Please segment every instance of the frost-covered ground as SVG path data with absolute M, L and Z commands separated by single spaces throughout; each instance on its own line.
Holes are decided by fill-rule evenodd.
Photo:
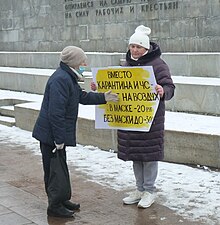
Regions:
M 188 166 L 171 163 L 159 162 L 159 173 L 157 181 L 157 189 L 158 193 L 156 201 L 160 204 L 168 207 L 180 215 L 191 220 L 199 220 L 204 222 L 208 225 L 220 225 L 220 172 L 212 171 L 208 167 L 197 166 L 197 168 L 192 168 Z M 81 172 L 89 176 L 92 181 L 117 190 L 127 190 L 129 191 L 134 188 L 135 181 L 133 175 L 131 162 L 124 162 L 118 159 L 116 153 L 104 151 L 93 146 L 87 146 L 77 145 L 77 147 L 68 147 L 67 149 L 68 163 L 73 165 Z M 35 154 L 40 154 L 39 147 L 39 143 L 31 137 L 31 132 L 25 131 L 15 127 L 12 128 L 0 125 L 0 143 L 2 144 L 7 143 L 8 145 L 16 143 L 24 145 L 24 146 Z
M 158 193 L 157 198 L 157 202 L 162 205 L 166 206 L 173 210 L 178 214 L 188 219 L 204 221 L 208 225 L 220 225 L 220 172 L 211 170 L 198 164 L 197 168 L 192 168 L 188 166 L 171 163 L 159 162 L 159 173 L 156 185 Z M 92 181 L 119 190 L 129 190 L 135 188 L 135 182 L 132 170 L 132 162 L 124 162 L 118 159 L 116 153 L 104 151 L 93 146 L 93 142 L 90 146 L 77 145 L 75 148 L 71 147 L 67 148 L 68 163 L 73 165 L 80 171 L 89 176 Z M 166 112 L 166 129 L 175 129 L 179 131 L 185 131 L 189 130 L 193 132 L 208 133 L 214 135 L 220 134 L 220 118 L 206 116 L 206 122 L 203 117 L 181 113 L 176 114 L 172 112 Z M 15 143 L 24 145 L 35 154 L 40 154 L 39 147 L 39 143 L 31 137 L 31 132 L 25 131 L 15 127 L 12 128 L 0 125 L 0 143 L 14 144 Z M 42 95 L 29 94 L 21 92 L 17 92 L 0 90 L 0 99 L 13 98 L 33 101 L 34 103 L 23 104 L 23 106 L 31 107 L 39 109 L 42 99 Z M 79 117 L 94 119 L 95 115 L 95 111 L 93 106 L 80 106 L 79 111 Z M 182 127 L 178 125 L 178 121 L 187 121 L 187 123 L 182 123 Z

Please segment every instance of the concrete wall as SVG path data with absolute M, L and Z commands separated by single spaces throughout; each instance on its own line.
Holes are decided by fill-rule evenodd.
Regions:
M 179 132 L 175 130 L 165 130 L 165 143 L 164 141 L 165 149 L 165 161 L 179 163 L 191 164 L 196 165 L 204 165 L 217 168 L 220 168 L 219 145 L 220 141 L 220 135 L 214 135 L 197 133 L 189 131 L 187 132 Z M 85 145 L 91 145 L 99 147 L 101 149 L 109 151 L 111 149 L 117 152 L 117 139 L 116 130 L 95 129 L 95 121 L 90 119 L 82 118 L 78 118 L 77 127 L 77 143 Z M 33 108 L 33 103 L 26 103 L 24 104 L 15 105 L 15 112 L 16 126 L 20 128 L 25 130 L 32 131 L 40 109 Z
M 152 28 L 151 40 L 158 42 L 161 46 L 164 52 L 216 52 L 220 51 L 220 30 L 219 26 L 220 18 L 220 4 L 219 0 L 118 0 L 55 0 L 51 1 L 47 0 L 37 0 L 33 1 L 21 0 L 0 0 L 1 9 L 0 18 L 0 50 L 9 51 L 60 51 L 67 45 L 76 45 L 82 47 L 85 51 L 118 52 L 126 52 L 128 39 L 138 25 L 143 24 Z
M 167 109 L 172 110 L 177 114 L 181 111 L 187 112 L 192 111 L 196 113 L 194 119 L 187 117 L 179 119 L 180 125 L 189 123 L 191 129 L 183 130 L 169 129 L 169 125 L 165 131 L 165 160 L 172 162 L 204 165 L 213 167 L 220 168 L 220 160 L 219 156 L 220 146 L 220 134 L 215 127 L 210 131 L 212 124 L 207 118 L 206 114 L 217 114 L 213 116 L 214 124 L 220 124 L 219 115 L 220 110 L 218 102 L 220 101 L 220 85 L 219 76 L 220 72 L 219 54 L 185 54 L 187 53 L 179 54 L 168 54 L 163 56 L 168 60 L 173 71 L 175 71 L 174 75 L 186 75 L 184 80 L 181 76 L 172 76 L 177 87 L 174 99 L 167 103 Z M 90 119 L 79 118 L 77 126 L 77 142 L 81 144 L 88 145 L 92 143 L 102 149 L 117 149 L 116 130 L 111 130 L 95 129 L 95 121 Z M 24 90 L 33 93 L 41 88 L 35 88 L 33 84 L 43 87 L 49 75 L 43 77 L 42 69 L 36 69 L 34 74 L 30 74 L 31 69 L 23 68 L 29 70 L 28 74 L 21 73 L 21 68 L 16 69 L 20 72 L 15 73 L 16 68 L 10 68 L 14 71 L 6 73 L 2 72 L 5 68 L 3 66 L 0 70 L 0 88 L 6 87 L 11 90 L 19 87 L 21 91 Z M 32 131 L 35 122 L 39 112 L 40 104 L 30 103 L 17 104 L 21 102 L 11 101 L 4 102 L 5 105 L 11 104 L 12 105 L 16 104 L 14 108 L 16 126 L 22 129 Z M 14 63 L 12 59 L 8 65 L 9 67 L 11 62 L 15 64 L 24 62 L 23 57 L 27 59 L 33 57 L 37 61 L 41 61 L 44 66 L 42 58 L 46 61 L 54 61 L 49 59 L 51 54 L 44 53 L 47 57 L 37 53 L 27 53 L 19 55 L 19 53 L 2 53 L 0 57 L 10 59 L 15 58 Z M 113 55 L 109 54 L 108 57 L 103 54 L 97 58 L 97 54 L 94 53 L 91 57 L 97 64 L 96 59 L 100 59 L 99 65 L 111 64 L 116 57 L 119 62 L 121 55 Z M 166 122 L 168 118 L 168 124 L 175 123 L 171 116 L 166 118 Z M 203 119 L 202 127 L 207 133 L 201 131 L 201 127 L 197 127 Z M 190 72 L 199 77 L 191 77 Z M 34 65 L 32 60 L 29 65 Z M 24 61 L 28 66 L 29 61 Z M 56 55 L 59 53 L 53 53 Z
M 171 70 L 173 80 L 176 86 L 175 96 L 176 97 L 166 103 L 166 110 L 185 112 L 206 114 L 213 115 L 220 115 L 220 105 L 215 103 L 220 102 L 220 53 L 167 53 L 163 55 L 163 59 L 168 63 Z M 44 92 L 45 85 L 49 77 L 54 71 L 54 69 L 17 68 L 8 68 L 0 67 L 0 88 L 18 91 L 22 91 L 39 94 L 43 94 Z M 0 66 L 27 67 L 46 67 L 49 65 L 55 68 L 59 59 L 59 53 L 20 53 L 16 52 L 12 53 L 8 52 L 0 52 Z M 124 57 L 124 55 L 119 53 L 88 53 L 89 60 L 93 66 L 103 67 L 111 65 L 120 65 L 120 59 Z M 92 80 L 92 75 L 90 72 L 90 77 L 84 77 L 84 83 L 79 83 L 86 91 L 90 91 L 90 84 Z M 46 63 L 50 61 L 50 65 Z
M 0 72 L 0 88 L 2 89 L 18 91 L 21 91 L 33 93 L 40 94 L 44 93 L 45 86 L 48 79 L 51 74 L 45 75 L 28 74 L 22 73 L 1 72 Z
M 30 108 L 27 107 L 27 104 L 23 103 L 25 104 L 21 104 L 15 105 L 14 110 L 16 122 L 16 126 L 24 130 L 31 131 L 33 131 L 33 128 L 39 114 L 39 110 L 37 110 Z M 29 105 L 31 106 L 31 102 Z
M 169 131 L 165 130 L 165 140 L 164 144 L 165 148 L 165 161 L 184 163 L 196 165 L 207 165 L 213 167 L 220 168 L 220 150 L 219 146 L 220 136 L 214 135 L 208 135 L 199 133 L 191 132 L 185 132 Z
M 168 64 L 171 71 L 172 75 L 179 76 L 214 77 L 220 77 L 220 53 L 163 53 L 162 57 L 166 62 Z M 59 58 L 60 52 L 6 52 L 0 51 L 0 67 L 10 67 L 31 68 L 35 68 L 56 69 L 59 63 Z M 116 66 L 120 65 L 125 57 L 125 53 L 104 53 L 90 52 L 86 52 L 90 66 L 93 67 L 97 67 Z
M 10 67 L 31 68 L 36 68 L 55 69 L 59 66 L 60 56 L 60 52 L 8 52 L 0 51 L 0 67 Z M 96 67 L 115 66 L 120 65 L 120 60 L 124 58 L 126 54 L 120 53 L 106 53 L 90 52 L 86 52 L 88 59 L 89 66 Z

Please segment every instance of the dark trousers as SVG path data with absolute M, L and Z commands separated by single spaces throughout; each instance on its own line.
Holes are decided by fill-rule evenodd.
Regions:
M 50 166 L 51 158 L 53 157 L 53 153 L 51 152 L 55 149 L 55 145 L 51 146 L 52 145 L 43 144 L 45 143 L 40 142 L 40 148 L 42 155 L 43 168 L 44 172 L 44 176 L 45 190 L 47 194 L 48 183 L 50 174 Z M 64 154 L 65 160 L 66 158 L 66 151 L 64 146 L 64 150 L 62 150 Z

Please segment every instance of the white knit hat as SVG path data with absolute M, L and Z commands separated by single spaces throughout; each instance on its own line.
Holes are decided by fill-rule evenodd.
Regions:
M 82 49 L 78 47 L 74 46 L 66 46 L 62 51 L 60 55 L 60 60 L 64 63 L 73 68 L 76 68 L 85 61 L 87 60 L 87 57 Z
M 135 29 L 135 33 L 131 36 L 129 41 L 129 45 L 132 44 L 136 44 L 141 46 L 147 49 L 150 49 L 150 43 L 148 35 L 150 35 L 151 31 L 152 30 L 148 27 L 143 26 L 145 25 L 141 25 L 139 26 Z

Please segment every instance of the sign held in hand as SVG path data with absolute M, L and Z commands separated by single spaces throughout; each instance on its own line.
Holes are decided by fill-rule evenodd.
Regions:
M 110 90 L 114 93 L 118 93 L 119 101 L 117 102 L 107 102 L 107 104 L 103 105 L 96 106 L 95 127 L 98 129 L 117 129 L 128 130 L 145 131 L 149 131 L 158 107 L 159 103 L 159 97 L 155 89 L 156 81 L 153 70 L 152 66 L 146 66 L 142 67 L 126 67 L 96 68 L 92 68 L 93 79 L 96 84 L 98 92 L 106 92 Z

